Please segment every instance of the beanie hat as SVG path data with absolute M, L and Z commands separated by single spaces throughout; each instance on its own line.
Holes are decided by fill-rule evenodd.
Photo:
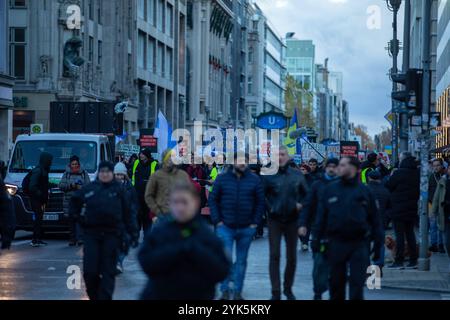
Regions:
M 98 170 L 101 171 L 103 169 L 107 169 L 112 172 L 114 171 L 114 164 L 112 162 L 108 161 L 102 161 L 99 165 Z
M 325 167 L 329 165 L 330 164 L 334 164 L 336 166 L 340 165 L 339 164 L 339 160 L 336 158 L 330 158 L 326 161 L 326 165 Z
M 128 174 L 127 169 L 124 163 L 120 162 L 119 162 L 115 165 L 114 170 L 114 174 L 121 174 L 126 175 Z
M 141 153 L 144 155 L 149 159 L 150 159 L 152 158 L 152 154 L 150 149 L 149 148 L 145 148 L 141 150 Z

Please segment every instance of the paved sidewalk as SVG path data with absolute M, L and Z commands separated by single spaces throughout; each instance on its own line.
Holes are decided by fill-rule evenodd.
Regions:
M 382 287 L 388 288 L 430 291 L 450 293 L 450 260 L 446 254 L 435 253 L 431 256 L 430 267 L 430 271 L 406 270 L 395 270 L 384 268 L 383 271 Z

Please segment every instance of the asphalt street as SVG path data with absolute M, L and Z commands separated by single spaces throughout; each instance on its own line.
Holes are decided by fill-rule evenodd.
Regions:
M 30 234 L 22 232 L 18 232 L 11 250 L 2 252 L 0 256 L 0 299 L 65 300 L 87 299 L 82 279 L 80 288 L 77 288 L 77 270 L 82 267 L 82 249 L 78 247 L 69 247 L 66 234 L 53 234 L 47 236 L 48 247 L 33 248 L 29 246 Z M 268 262 L 269 256 L 267 238 L 254 241 L 250 250 L 245 286 L 243 294 L 244 298 L 254 300 L 265 300 L 270 298 L 270 282 L 268 272 Z M 138 299 L 146 281 L 146 276 L 141 270 L 134 249 L 124 262 L 125 272 L 117 278 L 114 299 L 123 300 Z M 450 295 L 436 292 L 385 289 L 371 290 L 366 289 L 366 299 L 373 300 L 450 300 Z M 296 279 L 294 292 L 299 300 L 308 300 L 312 298 L 312 281 L 311 277 L 312 261 L 310 253 L 299 253 Z

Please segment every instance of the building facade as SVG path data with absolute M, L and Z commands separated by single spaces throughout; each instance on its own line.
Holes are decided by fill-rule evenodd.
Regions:
M 286 63 L 287 71 L 295 80 L 301 84 L 304 89 L 314 92 L 316 79 L 315 72 L 315 46 L 312 40 L 300 40 L 293 38 L 288 38 L 286 41 Z
M 220 0 L 205 1 L 199 0 L 187 0 L 187 74 L 187 90 L 186 125 L 187 129 L 192 130 L 194 121 L 202 121 L 208 127 L 219 128 L 227 125 L 230 126 L 234 125 L 233 120 L 236 116 L 231 113 L 232 97 L 232 58 L 231 54 L 233 30 L 235 26 L 234 19 L 233 2 Z
M 184 98 L 186 94 L 185 77 L 185 26 L 186 8 L 184 0 L 132 0 L 128 1 L 112 0 L 59 0 L 37 1 L 24 0 L 10 2 L 8 10 L 9 23 L 8 27 L 10 72 L 15 78 L 13 127 L 15 136 L 28 130 L 31 123 L 42 123 L 45 131 L 49 131 L 50 103 L 54 101 L 96 101 L 113 102 L 128 101 L 128 107 L 124 116 L 124 129 L 129 143 L 135 143 L 141 128 L 154 127 L 157 112 L 162 110 L 173 127 L 182 126 L 184 121 Z M 64 75 L 64 46 L 73 37 L 81 40 L 80 56 L 84 59 L 84 64 L 80 67 L 77 78 Z M 69 27 L 69 18 L 73 12 L 72 5 L 78 6 L 81 15 L 80 28 Z
M 442 150 L 446 149 L 446 153 L 449 154 L 450 142 L 450 120 L 449 116 L 450 110 L 450 1 L 446 0 L 440 0 L 438 4 L 437 37 L 437 58 L 436 85 L 436 98 L 437 96 L 436 111 L 441 112 L 442 120 L 441 118 L 442 126 L 441 130 L 436 139 L 436 148 Z
M 0 0 L 0 161 L 6 162 L 9 158 L 9 153 L 12 143 L 12 117 L 13 113 L 12 109 L 13 105 L 13 89 L 14 79 L 9 75 L 8 50 L 8 30 L 7 26 L 8 16 L 7 14 L 8 10 L 8 0 Z

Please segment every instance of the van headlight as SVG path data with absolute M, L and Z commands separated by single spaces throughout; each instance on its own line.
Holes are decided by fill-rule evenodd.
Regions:
M 17 186 L 9 184 L 4 185 L 6 186 L 6 190 L 9 194 L 9 195 L 13 196 L 16 195 L 18 188 Z

